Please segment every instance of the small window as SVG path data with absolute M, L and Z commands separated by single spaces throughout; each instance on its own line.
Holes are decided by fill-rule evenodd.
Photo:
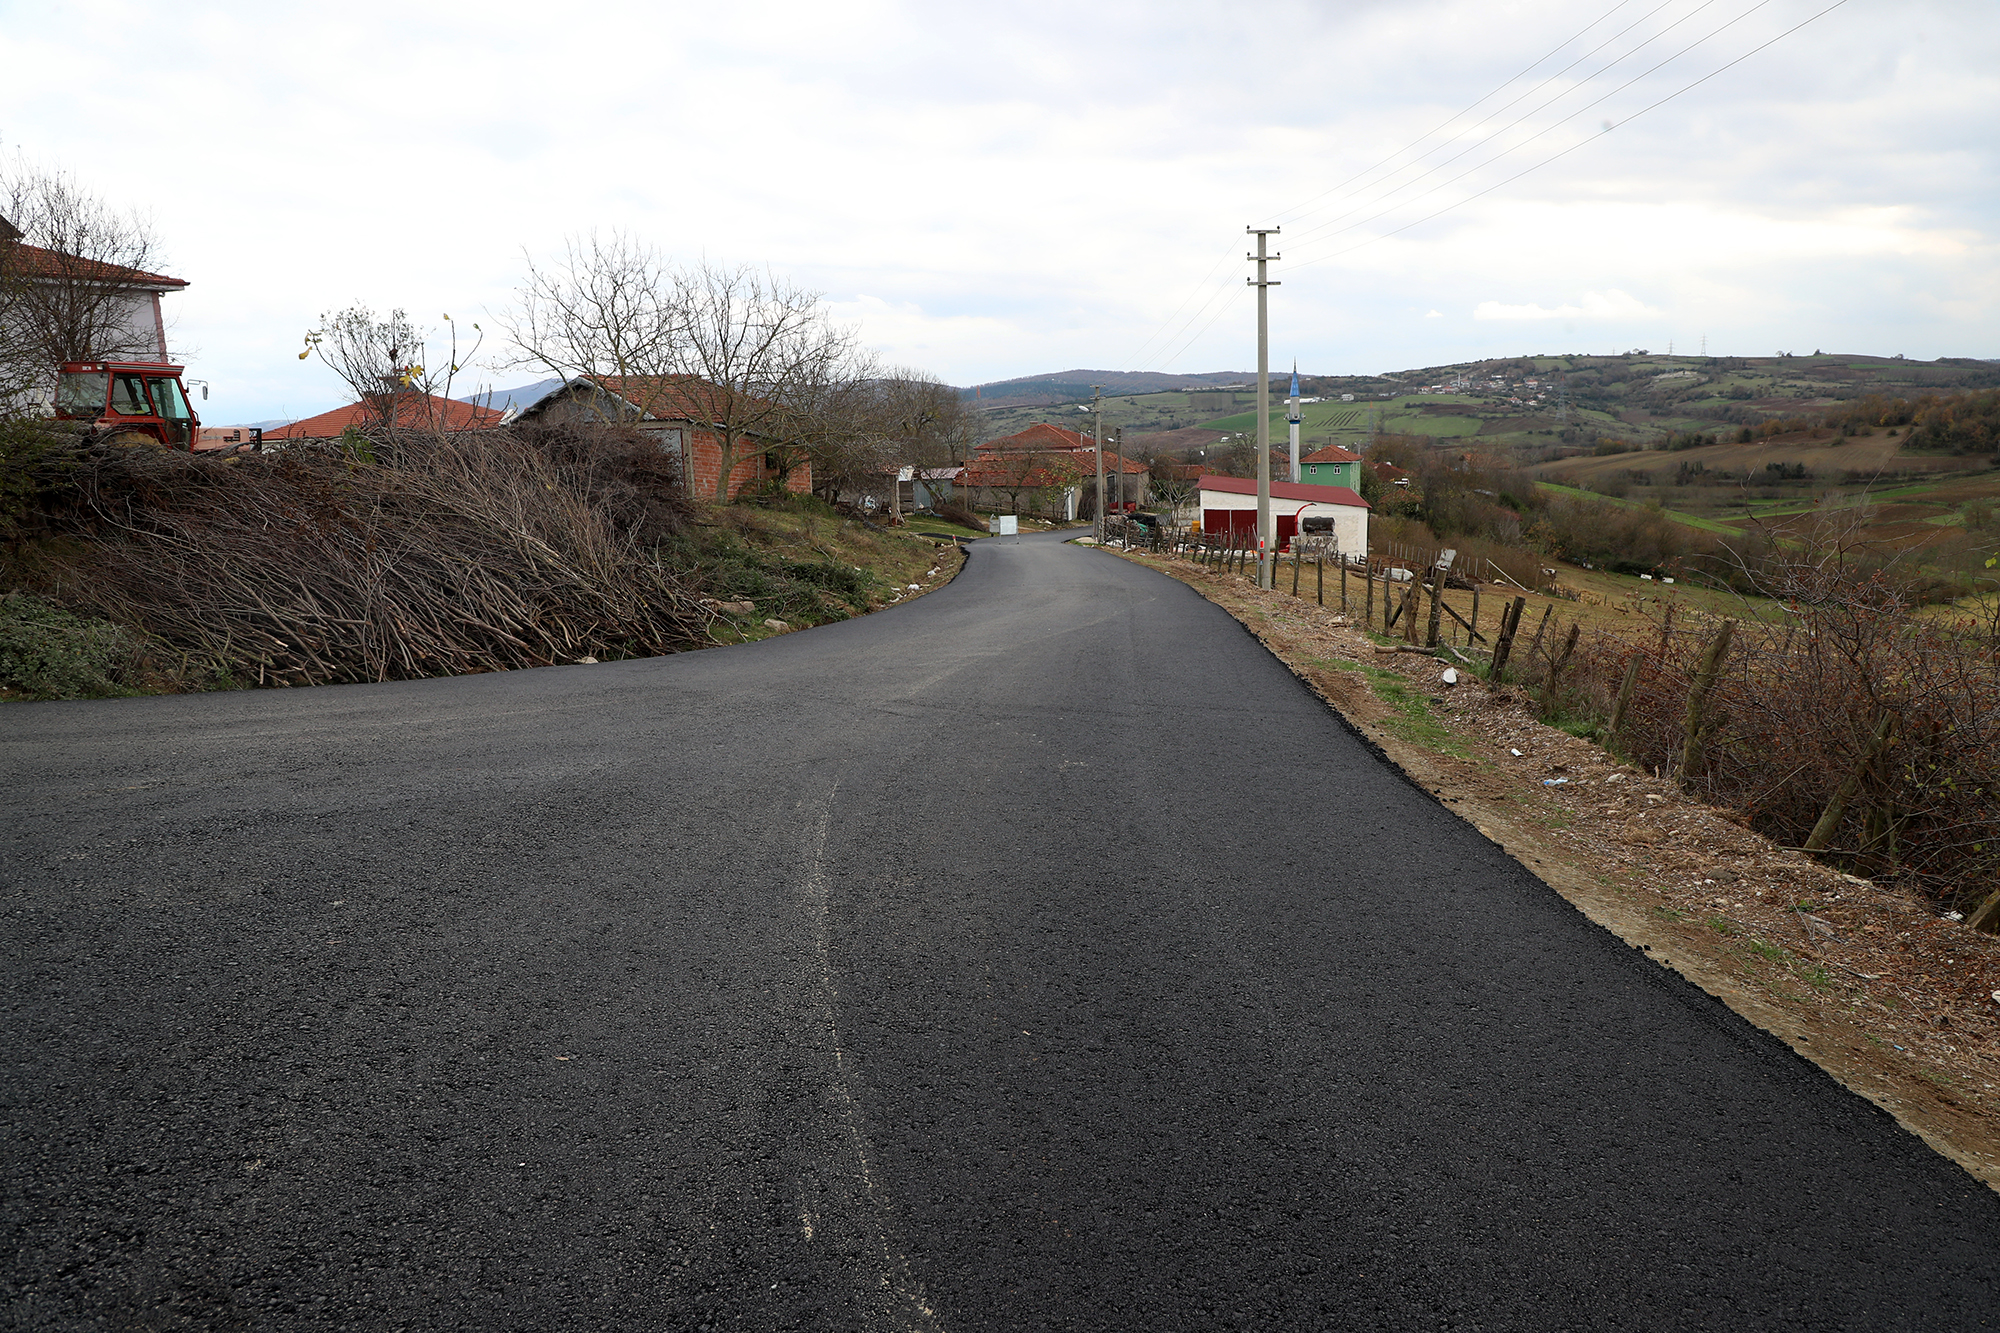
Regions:
M 776 472 L 782 467 L 779 453 L 775 451 L 767 451 L 764 455 L 764 470 L 771 472 Z
M 662 452 L 677 458 L 681 456 L 683 451 L 683 432 L 681 428 L 656 429 L 652 432 Z
M 104 372 L 86 372 L 60 375 L 57 394 L 57 412 L 59 416 L 96 418 L 103 411 L 109 386 L 109 375 Z
M 187 420 L 190 415 L 179 381 L 171 378 L 152 378 L 148 382 L 160 416 L 172 420 Z
M 111 400 L 111 410 L 122 415 L 145 416 L 152 414 L 141 377 L 137 375 L 121 374 L 113 377 Z

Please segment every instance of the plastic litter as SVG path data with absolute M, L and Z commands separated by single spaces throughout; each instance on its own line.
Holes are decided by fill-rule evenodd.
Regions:
M 1518 749 L 1510 748 L 1509 753 L 1515 757 L 1523 757 L 1523 752 Z
M 1442 683 L 1448 687 L 1455 686 L 1460 679 L 1455 669 L 1447 667 L 1440 677 Z
M 1564 785 L 1569 783 L 1570 779 L 1566 777 L 1560 777 L 1556 778 L 1542 779 L 1542 785 Z

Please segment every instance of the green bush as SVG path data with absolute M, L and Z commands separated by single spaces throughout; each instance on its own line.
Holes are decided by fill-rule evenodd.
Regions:
M 35 514 L 46 496 L 68 484 L 77 466 L 78 452 L 76 438 L 34 419 L 0 417 L 0 538 L 12 540 L 36 526 Z
M 104 620 L 80 616 L 18 591 L 0 598 L 0 685 L 38 700 L 116 697 L 139 693 L 124 682 L 135 670 L 139 640 L 126 629 Z

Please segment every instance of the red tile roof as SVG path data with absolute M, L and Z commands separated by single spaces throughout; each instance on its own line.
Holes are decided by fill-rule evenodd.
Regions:
M 186 280 L 117 265 L 105 263 L 17 242 L 2 250 L 7 268 L 22 276 L 89 280 L 106 282 L 124 286 L 177 290 L 188 285 Z
M 1270 493 L 1274 498 L 1370 508 L 1366 501 L 1350 488 L 1274 481 L 1270 483 Z M 1255 496 L 1258 488 L 1256 480 L 1212 475 L 1204 475 L 1199 479 L 1198 488 L 1203 491 Z
M 1094 447 L 1092 438 L 1071 430 L 1044 422 L 1035 424 L 1016 434 L 982 443 L 978 447 L 978 452 L 1016 453 L 1033 451 L 1089 449 Z
M 1094 469 L 1084 470 L 1078 468 L 1070 451 L 1044 451 L 982 456 L 969 461 L 960 474 L 960 485 L 1004 489 L 1035 489 L 1050 486 L 1075 485 L 1087 477 L 1094 476 Z
M 396 399 L 396 423 L 399 427 L 459 431 L 496 426 L 502 415 L 501 411 L 429 395 L 403 394 Z M 297 439 L 325 439 L 337 437 L 348 427 L 365 427 L 380 421 L 378 410 L 370 404 L 357 403 L 264 432 L 264 440 Z
M 694 375 L 652 376 L 626 376 L 594 375 L 587 377 L 607 391 L 618 396 L 655 419 L 684 421 L 706 425 L 716 423 L 724 414 L 725 402 L 718 387 Z
M 1307 463 L 1347 463 L 1360 461 L 1360 456 L 1338 445 L 1328 445 L 1300 460 Z

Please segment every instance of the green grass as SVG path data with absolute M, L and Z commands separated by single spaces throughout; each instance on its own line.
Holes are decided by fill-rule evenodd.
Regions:
M 1681 511 L 1663 508 L 1658 511 L 1668 519 L 1696 529 L 1720 535 L 1742 537 L 1742 530 L 1736 526 Z M 1537 481 L 1537 486 L 1551 493 L 1572 498 L 1603 501 L 1636 510 L 1643 510 L 1650 507 L 1644 502 L 1618 498 L 1546 481 Z
M 1751 952 L 1759 957 L 1772 962 L 1785 962 L 1789 956 L 1785 950 L 1777 946 L 1771 945 L 1761 940 L 1752 939 L 1748 943 L 1748 947 Z
M 1460 758 L 1472 758 L 1465 743 L 1434 717 L 1425 701 L 1411 692 L 1410 682 L 1392 671 L 1344 658 L 1310 659 L 1315 665 L 1356 672 L 1362 675 L 1377 698 L 1389 707 L 1394 714 L 1385 724 L 1390 731 L 1405 741 Z
M 1663 905 L 1658 905 L 1653 908 L 1655 914 L 1667 920 L 1678 922 L 1686 920 L 1685 914 L 1673 908 Z
M 1734 938 L 1740 934 L 1740 928 L 1732 921 L 1722 916 L 1714 916 L 1707 919 L 1707 925 L 1718 934 L 1728 938 Z

